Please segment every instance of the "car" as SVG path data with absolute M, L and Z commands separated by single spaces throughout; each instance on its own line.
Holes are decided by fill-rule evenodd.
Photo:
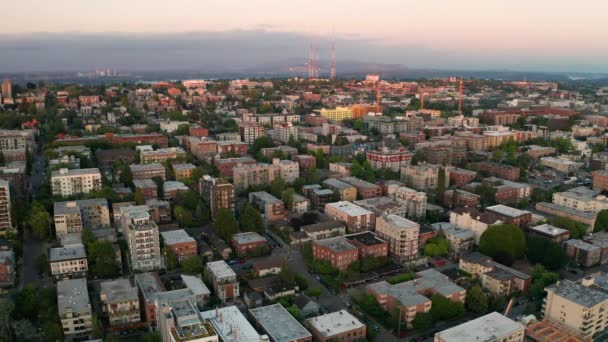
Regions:
M 235 260 L 230 260 L 229 262 L 228 260 L 228 265 L 236 265 L 237 263 L 237 261 Z

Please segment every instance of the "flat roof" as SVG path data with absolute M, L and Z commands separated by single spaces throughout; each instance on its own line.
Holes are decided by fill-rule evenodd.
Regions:
M 150 178 L 146 178 L 144 179 L 133 179 L 133 181 L 132 182 L 136 189 L 137 188 L 152 188 L 156 189 L 157 188 L 157 184 Z
M 100 292 L 102 295 L 106 294 L 106 303 L 119 303 L 134 300 L 138 300 L 137 288 L 131 283 L 130 279 L 126 278 L 119 278 L 119 279 L 103 281 L 100 285 Z
M 182 274 L 181 277 L 182 280 L 188 289 L 190 289 L 195 296 L 206 296 L 210 294 L 210 291 L 203 281 L 199 277 L 188 275 Z
M 280 303 L 252 309 L 249 312 L 275 342 L 288 342 L 303 339 L 308 339 L 312 337 L 311 333 L 302 326 Z
M 544 289 L 580 305 L 589 308 L 608 300 L 608 294 L 596 289 L 566 280 L 562 280 Z
M 486 210 L 489 210 L 495 213 L 500 214 L 511 217 L 517 217 L 525 215 L 531 213 L 528 211 L 522 210 L 514 208 L 500 204 L 489 207 L 487 207 Z
M 173 164 L 172 167 L 177 170 L 181 171 L 190 170 L 196 169 L 196 166 L 190 163 L 181 163 L 179 164 Z
M 367 246 L 371 246 L 385 243 L 385 241 L 379 238 L 373 233 L 369 231 L 366 231 L 358 233 L 343 236 L 349 240 L 355 240 Z
M 227 342 L 254 341 L 262 341 L 261 336 L 249 322 L 236 306 L 232 305 L 227 307 L 219 308 L 212 310 L 201 312 L 202 318 L 209 321 L 222 341 Z
M 374 188 L 379 187 L 378 185 L 365 181 L 355 177 L 345 177 L 341 179 L 341 180 L 356 187 L 367 188 Z
M 592 244 L 576 239 L 572 239 L 565 241 L 564 244 L 580 249 L 587 251 L 596 251 L 601 249 L 601 248 Z
M 84 169 L 61 169 L 57 171 L 53 171 L 52 173 L 52 177 L 74 176 L 85 175 L 99 175 L 101 176 L 100 170 L 97 168 L 88 168 Z
M 74 313 L 91 313 L 90 303 L 86 278 L 77 278 L 75 279 L 70 279 L 62 280 L 57 283 L 57 292 L 58 310 L 60 314 L 70 310 Z
M 333 237 L 325 239 L 315 240 L 314 243 L 328 248 L 333 251 L 338 253 L 351 250 L 357 250 L 357 248 L 349 242 L 349 240 L 342 236 L 336 236 L 338 237 Z
M 229 266 L 225 261 L 221 260 L 217 261 L 207 263 L 207 267 L 213 274 L 216 278 L 224 278 L 229 277 L 231 276 L 236 277 L 236 273 Z
M 244 244 L 264 241 L 262 242 L 267 242 L 266 238 L 265 238 L 256 232 L 244 232 L 242 233 L 234 234 L 231 239 L 235 241 L 239 244 Z
M 548 202 L 538 202 L 536 206 L 538 210 L 542 212 L 542 207 L 546 207 L 546 208 L 577 216 L 582 217 L 586 219 L 594 219 L 596 215 L 593 213 L 589 213 L 576 209 L 565 206 L 552 203 Z
M 357 205 L 347 201 L 340 201 L 333 203 L 326 203 L 326 207 L 328 206 L 343 212 L 350 216 L 360 216 L 372 214 L 372 212 Z
M 281 202 L 283 201 L 275 197 L 269 193 L 265 191 L 259 191 L 257 192 L 250 192 L 249 194 L 250 198 L 253 197 L 257 198 L 262 201 L 266 204 L 269 204 Z
M 334 178 L 329 178 L 323 181 L 323 182 L 326 186 L 341 190 L 347 189 L 350 188 L 354 188 L 354 186 Z
M 63 247 L 50 248 L 49 253 L 49 261 L 54 262 L 67 260 L 80 259 L 86 258 L 86 252 L 85 248 L 83 244 L 77 244 L 75 245 L 70 245 Z
M 535 231 L 542 234 L 555 237 L 555 236 L 559 236 L 563 234 L 569 234 L 569 231 L 566 229 L 559 228 L 549 224 L 542 224 L 542 225 L 531 227 L 530 230 Z
M 195 239 L 190 236 L 186 231 L 182 229 L 177 229 L 179 230 L 166 231 L 160 232 L 164 240 L 165 244 L 170 245 L 181 243 L 195 242 Z
M 161 280 L 156 272 L 148 272 L 144 273 L 136 273 L 134 277 L 137 284 L 144 298 L 148 304 L 152 304 L 157 293 L 165 291 L 164 286 Z
M 165 170 L 164 166 L 162 164 L 158 163 L 151 163 L 147 164 L 142 164 L 144 165 L 137 164 L 133 164 L 129 165 L 130 169 L 133 171 L 143 171 L 154 170 L 158 170 L 160 169 Z
M 496 341 L 513 334 L 519 332 L 524 335 L 524 326 L 496 312 L 494 312 L 440 332 L 434 335 L 445 342 L 460 342 L 483 341 Z
M 361 323 L 359 320 L 347 311 L 343 309 L 339 311 L 311 318 L 307 320 L 308 324 L 324 337 L 330 337 L 365 327 L 365 324 Z

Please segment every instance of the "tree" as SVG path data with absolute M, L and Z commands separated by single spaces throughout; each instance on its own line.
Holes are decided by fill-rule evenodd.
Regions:
M 294 188 L 287 188 L 282 194 L 281 198 L 284 203 L 286 208 L 291 211 L 293 208 L 293 200 L 295 192 Z
M 533 269 L 531 274 L 532 280 L 529 291 L 529 295 L 534 298 L 541 298 L 545 293 L 544 288 L 558 281 L 560 276 L 556 273 L 546 271 L 542 265 L 536 265 Z
M 485 313 L 488 309 L 488 298 L 483 291 L 480 286 L 476 285 L 476 286 L 472 287 L 467 295 L 466 300 L 466 305 L 469 311 L 474 313 L 479 314 Z
M 582 237 L 587 234 L 587 226 L 581 223 L 575 221 L 571 219 L 564 217 L 554 216 L 550 221 L 551 224 L 558 227 L 566 229 L 570 232 L 570 237 L 573 238 L 578 239 Z
M 503 151 L 499 149 L 495 149 L 492 153 L 491 160 L 497 163 L 500 163 L 503 157 Z
M 203 266 L 201 258 L 198 256 L 191 256 L 181 262 L 181 268 L 184 273 L 195 274 L 201 274 L 203 270 Z
M 232 211 L 226 208 L 220 208 L 217 212 L 216 219 L 213 225 L 216 232 L 220 237 L 226 241 L 231 241 L 233 235 L 238 232 L 238 224 L 236 220 Z
M 144 195 L 141 189 L 137 188 L 134 194 L 134 198 L 137 205 L 141 205 L 145 204 L 145 200 Z
M 291 306 L 287 308 L 287 310 L 292 316 L 298 320 L 300 320 L 302 319 L 300 310 L 299 309 L 295 304 L 292 304 Z
M 167 247 L 164 251 L 166 262 L 166 269 L 170 271 L 173 270 L 178 267 L 179 263 L 177 256 L 171 248 Z
M 322 294 L 323 290 L 319 287 L 314 287 L 316 288 L 310 288 L 307 290 L 306 290 L 305 294 L 310 297 L 314 297 L 318 300 Z
M 446 175 L 445 170 L 443 167 L 439 167 L 438 174 L 438 178 L 436 192 L 436 198 L 438 201 L 442 201 L 446 188 Z
M 417 313 L 412 323 L 413 328 L 417 331 L 425 331 L 429 329 L 433 326 L 433 317 L 431 313 L 425 312 L 419 312 L 421 313 Z
M 244 232 L 261 232 L 265 231 L 265 225 L 262 216 L 259 211 L 255 209 L 252 205 L 246 203 L 240 217 L 240 230 Z
M 107 241 L 96 241 L 87 246 L 87 257 L 89 265 L 89 268 L 93 274 L 101 278 L 107 278 L 115 276 L 118 272 L 118 265 L 116 261 L 116 253 L 111 242 Z
M 282 196 L 283 191 L 285 191 L 286 185 L 285 181 L 280 177 L 276 177 L 271 181 L 270 186 L 270 193 L 274 196 L 278 198 Z
M 568 262 L 568 257 L 560 245 L 547 239 L 536 237 L 529 237 L 527 244 L 527 252 L 526 254 L 529 261 L 534 264 L 539 263 L 548 269 L 553 270 L 558 270 L 564 267 Z
M 36 259 L 36 265 L 37 269 L 40 274 L 46 273 L 49 267 L 49 263 L 46 254 L 40 254 Z
M 424 255 L 428 257 L 433 257 L 445 255 L 448 253 L 450 245 L 448 240 L 442 237 L 437 237 L 430 239 L 424 247 Z
M 46 210 L 43 205 L 38 202 L 34 202 L 31 208 L 26 222 L 31 228 L 33 233 L 36 238 L 42 240 L 48 238 L 49 234 L 49 230 L 52 219 L 50 215 Z
M 515 225 L 511 224 L 491 225 L 482 235 L 480 239 L 479 246 L 480 252 L 491 257 L 495 258 L 504 253 L 509 256 L 514 260 L 519 259 L 525 255 L 526 247 L 526 240 L 522 229 Z
M 133 177 L 132 172 L 128 164 L 124 164 L 121 169 L 121 171 L 119 177 L 119 181 L 124 184 L 128 187 L 132 185 Z
M 174 214 L 177 220 L 180 227 L 187 227 L 191 226 L 193 222 L 192 213 L 190 210 L 178 205 L 174 207 Z
M 594 232 L 596 232 L 608 229 L 608 210 L 602 210 L 597 215 L 594 227 Z
M 443 296 L 438 294 L 434 294 L 431 298 L 432 304 L 430 312 L 434 321 L 447 320 L 455 318 L 461 315 L 465 312 L 464 305 L 460 303 L 454 302 L 447 298 Z

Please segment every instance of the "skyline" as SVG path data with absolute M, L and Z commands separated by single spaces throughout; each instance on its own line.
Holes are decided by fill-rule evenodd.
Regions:
M 76 68 L 113 67 L 137 70 L 140 52 L 135 48 L 150 49 L 146 44 L 172 46 L 178 50 L 188 50 L 206 64 L 216 64 L 221 70 L 230 68 L 220 62 L 232 60 L 232 67 L 248 68 L 261 63 L 274 63 L 300 58 L 302 64 L 306 61 L 308 41 L 320 42 L 322 60 L 328 58 L 327 43 L 336 40 L 337 60 L 384 64 L 398 64 L 412 68 L 576 72 L 608 72 L 608 47 L 600 43 L 608 34 L 608 26 L 603 24 L 601 14 L 608 10 L 608 3 L 596 0 L 586 1 L 584 7 L 564 1 L 537 0 L 533 2 L 521 0 L 495 2 L 472 0 L 455 3 L 438 0 L 411 2 L 380 0 L 372 3 L 336 0 L 326 4 L 299 0 L 287 2 L 268 0 L 252 2 L 176 0 L 169 9 L 165 2 L 136 0 L 125 3 L 114 0 L 99 2 L 82 2 L 75 0 L 64 0 L 41 4 L 34 0 L 7 3 L 4 13 L 11 13 L 0 24 L 0 47 L 4 52 L 0 59 L 0 72 L 49 71 Z M 100 45 L 119 50 L 124 59 L 105 65 L 96 62 L 85 63 L 90 51 Z M 256 55 L 252 60 L 235 60 L 232 56 L 210 53 L 215 57 L 211 61 L 206 46 L 210 40 L 213 47 L 233 51 L 240 55 Z M 148 68 L 158 68 L 165 62 L 181 54 L 163 49 L 149 63 Z M 27 53 L 45 46 L 50 54 L 43 60 Z M 72 51 L 71 57 L 53 49 L 58 43 Z M 184 45 L 171 40 L 186 42 L 193 36 L 202 37 L 196 44 Z M 114 51 L 107 51 L 99 59 L 113 60 Z M 198 68 L 197 63 L 184 63 L 185 68 Z M 83 45 L 83 39 L 97 40 Z M 217 38 L 224 39 L 221 45 L 216 42 Z M 24 68 L 24 61 L 29 61 L 28 68 Z

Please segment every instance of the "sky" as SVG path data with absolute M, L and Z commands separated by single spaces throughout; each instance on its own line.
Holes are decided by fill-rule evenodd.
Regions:
M 602 0 L 376 0 L 372 1 L 354 0 L 171 0 L 20 0 L 5 2 L 0 13 L 0 47 L 5 53 L 0 53 L 0 71 L 20 70 L 26 67 L 25 63 L 36 63 L 31 69 L 60 68 L 61 62 L 52 60 L 65 58 L 65 68 L 88 66 L 80 59 L 90 57 L 87 50 L 77 46 L 89 39 L 102 42 L 108 51 L 99 52 L 110 57 L 116 42 L 125 66 L 134 65 L 140 52 L 132 51 L 129 59 L 125 49 L 144 49 L 143 43 L 163 44 L 162 39 L 185 40 L 196 35 L 205 36 L 199 42 L 203 45 L 214 36 L 224 38 L 224 45 L 211 44 L 244 55 L 237 64 L 246 64 L 245 56 L 253 51 L 256 56 L 253 63 L 305 56 L 308 43 L 311 39 L 321 45 L 331 40 L 336 41 L 337 59 L 359 60 L 370 63 L 397 63 L 416 68 L 508 69 L 517 70 L 608 72 L 608 25 L 605 19 L 608 12 L 608 1 Z M 34 45 L 47 45 L 48 56 L 31 56 L 32 51 L 16 45 L 28 43 Z M 73 53 L 74 57 L 64 56 L 53 48 L 58 40 Z M 266 56 L 257 43 L 267 46 L 278 40 Z M 284 37 L 288 37 L 290 51 L 277 54 L 285 44 Z M 165 58 L 174 58 L 180 54 L 164 50 Z M 192 52 L 192 45 L 183 45 L 175 48 Z M 221 54 L 213 54 L 221 63 Z M 159 56 L 156 64 L 165 60 Z M 158 66 L 150 61 L 149 66 Z

